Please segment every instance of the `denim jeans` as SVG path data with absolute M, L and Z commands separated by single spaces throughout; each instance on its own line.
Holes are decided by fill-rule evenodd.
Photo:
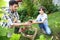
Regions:
M 41 23 L 40 22 L 39 27 L 44 30 L 46 34 L 50 35 L 51 33 L 51 31 L 49 27 L 47 26 L 49 25 L 43 25 L 45 24 Z

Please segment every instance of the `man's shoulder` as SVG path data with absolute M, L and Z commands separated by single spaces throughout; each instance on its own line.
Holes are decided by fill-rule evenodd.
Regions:
M 11 10 L 8 8 L 6 8 L 5 11 L 8 12 Z
M 9 8 L 5 8 L 4 10 L 3 8 L 4 14 L 4 15 L 8 16 L 9 14 Z

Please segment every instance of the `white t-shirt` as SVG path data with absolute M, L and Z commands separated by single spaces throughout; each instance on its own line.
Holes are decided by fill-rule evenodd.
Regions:
M 37 17 L 36 21 L 39 22 L 41 22 L 45 17 L 46 19 L 43 23 L 44 25 L 48 25 L 47 14 L 45 12 L 42 16 L 40 13 Z

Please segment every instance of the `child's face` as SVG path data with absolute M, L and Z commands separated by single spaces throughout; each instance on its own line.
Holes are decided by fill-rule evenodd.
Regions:
M 45 13 L 44 12 L 42 9 L 42 7 L 39 12 L 41 14 Z

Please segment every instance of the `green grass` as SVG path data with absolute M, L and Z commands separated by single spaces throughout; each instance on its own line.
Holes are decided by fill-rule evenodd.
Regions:
M 8 40 L 10 39 L 6 37 L 8 36 L 0 36 L 0 40 Z
M 55 36 L 57 36 L 59 38 L 60 38 L 59 34 L 60 36 L 60 30 L 59 32 L 60 28 L 60 12 L 56 12 L 52 14 L 49 14 L 48 18 L 49 24 L 50 27 L 52 31 L 52 35 Z M 57 37 L 55 37 L 55 38 L 56 38 Z
M 51 28 L 54 33 L 57 32 L 55 33 L 59 32 L 60 28 L 60 12 L 56 12 L 52 14 L 49 14 L 48 19 L 50 28 Z

